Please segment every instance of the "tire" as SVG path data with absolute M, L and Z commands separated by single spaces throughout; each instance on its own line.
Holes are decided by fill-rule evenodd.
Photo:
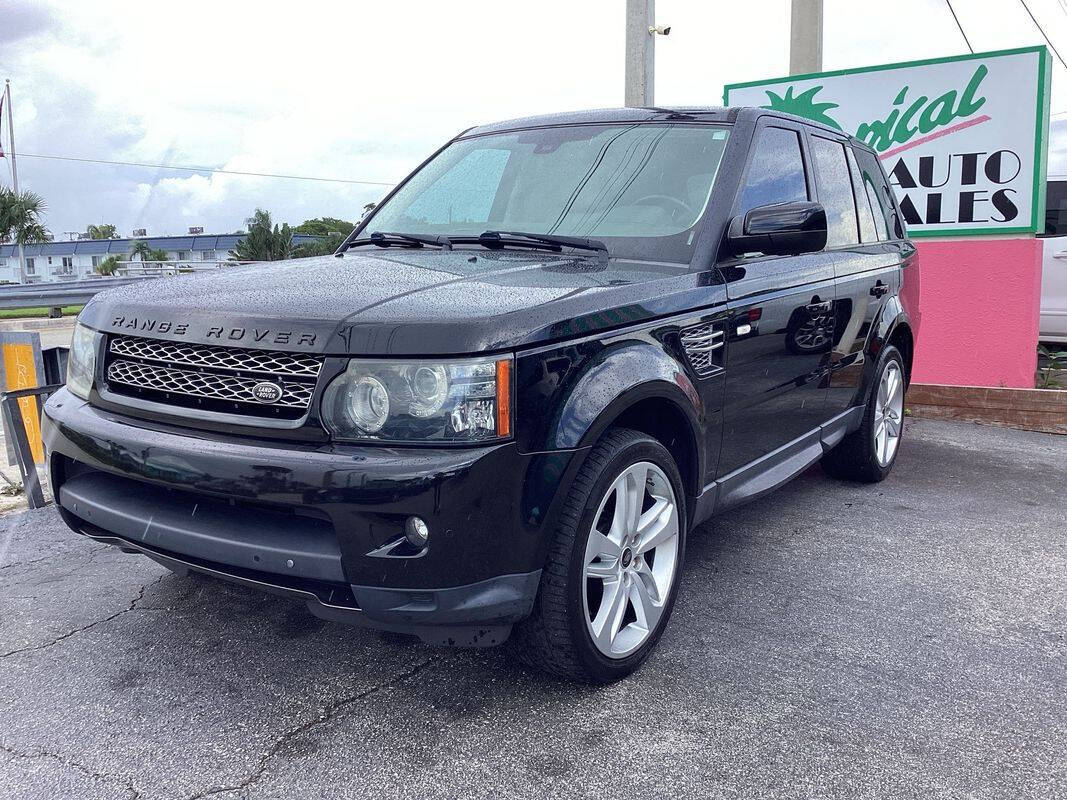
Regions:
M 823 456 L 821 463 L 825 472 L 832 477 L 859 482 L 873 483 L 883 481 L 891 470 L 899 452 L 899 444 L 903 437 L 903 403 L 905 380 L 904 366 L 901 354 L 894 346 L 886 345 L 881 354 L 866 404 L 860 428 L 844 438 L 840 444 Z M 899 383 L 899 394 L 894 394 L 892 412 L 886 420 L 890 433 L 895 423 L 897 432 L 890 449 L 884 449 L 878 436 L 883 417 L 882 388 L 887 375 L 895 375 Z
M 559 677 L 593 683 L 611 683 L 635 671 L 655 647 L 674 607 L 684 553 L 686 520 L 685 497 L 680 474 L 672 456 L 659 442 L 637 431 L 612 428 L 590 452 L 570 488 L 552 538 L 531 617 L 518 624 L 512 638 L 513 651 L 523 662 Z M 630 518 L 617 502 L 624 486 L 642 497 L 641 511 Z M 637 539 L 626 519 L 636 520 L 642 533 Z M 601 621 L 601 635 L 594 638 L 594 625 Z M 645 484 L 637 488 L 640 474 L 647 475 Z M 660 541 L 656 547 L 641 550 L 653 541 Z

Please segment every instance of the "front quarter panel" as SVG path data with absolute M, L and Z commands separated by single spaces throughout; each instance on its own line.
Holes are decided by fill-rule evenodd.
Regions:
M 701 396 L 684 366 L 651 335 L 647 333 L 620 341 L 588 342 L 554 351 L 527 356 L 520 360 L 518 384 L 519 398 L 520 442 L 532 451 L 564 450 L 592 446 L 615 417 L 629 406 L 647 397 L 663 397 L 676 403 L 686 414 L 694 428 L 702 426 L 705 416 Z

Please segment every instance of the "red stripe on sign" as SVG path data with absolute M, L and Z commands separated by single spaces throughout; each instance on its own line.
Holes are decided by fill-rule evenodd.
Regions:
M 980 117 L 965 121 L 912 141 L 898 147 L 879 154 L 879 159 L 884 159 L 933 140 L 992 119 L 987 115 L 978 116 Z

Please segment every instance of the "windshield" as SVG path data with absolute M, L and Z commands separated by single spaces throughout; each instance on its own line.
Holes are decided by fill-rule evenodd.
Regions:
M 424 234 L 475 235 L 491 230 L 588 237 L 604 241 L 613 255 L 688 262 L 696 225 L 706 207 L 729 132 L 723 126 L 672 124 L 628 124 L 568 126 L 480 136 L 454 142 L 428 163 L 376 211 L 363 232 L 381 231 Z

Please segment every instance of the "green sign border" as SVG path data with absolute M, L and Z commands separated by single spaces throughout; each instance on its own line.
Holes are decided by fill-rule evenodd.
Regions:
M 1029 226 L 960 229 L 952 228 L 917 230 L 908 233 L 913 238 L 936 236 L 966 236 L 998 234 L 1043 233 L 1045 213 L 1045 186 L 1047 179 L 1047 147 L 1050 110 L 1051 60 L 1046 46 L 1034 46 L 912 61 L 780 77 L 724 85 L 723 104 L 728 107 L 730 90 L 822 78 L 861 74 L 896 69 L 1031 53 L 1038 53 L 1038 72 L 1035 135 L 1034 178 L 1031 222 Z

